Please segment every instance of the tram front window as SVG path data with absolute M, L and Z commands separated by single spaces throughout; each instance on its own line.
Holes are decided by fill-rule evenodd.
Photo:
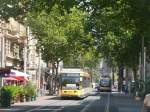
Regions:
M 109 86 L 110 84 L 110 80 L 108 79 L 101 79 L 100 81 L 100 85 L 103 86 Z
M 63 77 L 62 80 L 62 89 L 79 89 L 80 77 Z

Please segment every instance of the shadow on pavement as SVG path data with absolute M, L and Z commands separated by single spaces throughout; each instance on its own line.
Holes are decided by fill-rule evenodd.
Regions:
M 81 100 L 85 98 L 72 97 L 62 97 L 62 98 L 58 96 L 54 96 L 56 97 L 49 98 L 44 100 Z
M 26 105 L 22 105 L 20 106 L 12 106 L 8 108 L 0 108 L 0 112 L 27 112 L 32 110 L 32 112 L 40 112 L 45 111 L 43 112 L 48 111 L 48 112 L 51 111 L 58 110 L 62 107 L 60 106 L 38 106 Z

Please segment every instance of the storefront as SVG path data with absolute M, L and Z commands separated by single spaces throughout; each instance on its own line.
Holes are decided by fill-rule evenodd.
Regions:
M 0 68 L 0 87 L 4 86 L 3 85 L 3 78 L 5 77 L 9 77 L 11 69 L 9 68 Z
M 18 71 L 13 69 L 5 68 L 0 68 L 0 80 L 1 86 L 6 85 L 11 85 L 11 84 L 15 85 L 22 84 L 29 79 L 30 75 L 23 72 Z

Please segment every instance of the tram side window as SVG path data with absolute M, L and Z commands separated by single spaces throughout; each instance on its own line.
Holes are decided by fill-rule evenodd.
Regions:
M 90 81 L 88 77 L 83 77 L 83 81 L 82 84 L 83 88 L 89 87 L 90 85 Z

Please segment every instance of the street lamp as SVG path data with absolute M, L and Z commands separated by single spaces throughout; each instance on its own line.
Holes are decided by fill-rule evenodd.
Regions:
M 145 70 L 146 56 L 146 47 L 144 47 L 144 37 L 142 37 L 142 44 L 141 48 L 142 46 L 141 57 L 141 62 L 140 60 L 141 64 L 140 62 L 141 66 L 140 64 L 141 68 L 140 70 L 141 72 L 140 71 L 141 75 L 141 80 L 142 78 L 145 82 Z

